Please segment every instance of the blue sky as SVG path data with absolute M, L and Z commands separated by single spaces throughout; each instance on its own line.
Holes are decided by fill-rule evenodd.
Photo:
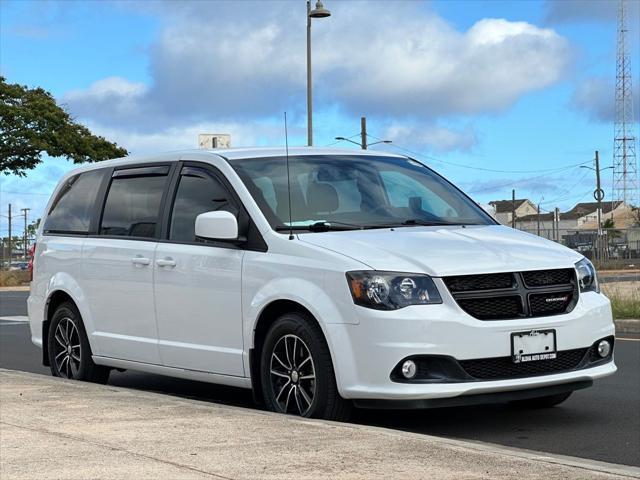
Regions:
M 315 143 L 320 146 L 334 143 L 334 137 L 358 134 L 360 115 L 367 115 L 370 134 L 395 142 L 377 148 L 414 153 L 481 202 L 511 197 L 511 189 L 550 210 L 557 206 L 564 210 L 591 197 L 593 173 L 574 165 L 592 160 L 594 150 L 599 150 L 603 166 L 611 165 L 617 0 L 508 1 L 359 1 L 325 0 L 333 17 L 313 22 Z M 230 132 L 234 146 L 282 144 L 282 111 L 288 111 L 293 144 L 305 144 L 305 6 L 302 0 L 274 1 L 23 1 L 0 0 L 0 72 L 10 82 L 42 87 L 52 92 L 79 121 L 137 154 L 196 146 L 197 133 Z M 63 159 L 44 158 L 42 164 L 25 178 L 0 176 L 0 214 L 5 215 L 9 201 L 15 210 L 28 206 L 37 218 L 60 175 L 74 166 Z M 638 0 L 629 0 L 629 40 L 638 118 L 640 12 Z M 0 234 L 6 234 L 6 219 L 0 216 Z M 606 192 L 610 191 L 610 173 L 604 174 Z

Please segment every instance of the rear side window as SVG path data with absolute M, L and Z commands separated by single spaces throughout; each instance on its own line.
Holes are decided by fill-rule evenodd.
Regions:
M 232 203 L 230 195 L 225 187 L 215 176 L 205 169 L 193 167 L 185 167 L 182 171 L 173 207 L 171 219 L 170 240 L 181 242 L 195 242 L 195 219 L 199 214 L 211 211 L 224 210 L 229 211 L 237 216 L 238 210 Z
M 86 172 L 71 178 L 64 186 L 56 198 L 50 210 L 44 225 L 44 233 L 51 233 L 88 234 L 90 227 L 91 219 L 100 185 L 107 170 L 102 169 Z
M 128 176 L 121 171 L 112 180 L 106 199 L 100 230 L 100 235 L 109 235 L 144 238 L 155 238 L 157 234 L 157 227 L 159 222 L 161 202 L 168 176 L 165 174 L 157 175 Z

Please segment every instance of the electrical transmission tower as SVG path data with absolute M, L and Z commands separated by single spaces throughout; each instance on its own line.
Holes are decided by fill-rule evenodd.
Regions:
M 615 103 L 614 146 L 613 153 L 613 187 L 612 198 L 617 201 L 623 201 L 628 205 L 640 206 L 639 199 L 640 195 L 638 180 L 636 152 L 636 138 L 634 134 L 635 119 L 633 111 L 633 96 L 630 60 L 630 56 L 626 49 L 626 9 L 625 0 L 619 0 L 617 44 L 617 57 Z

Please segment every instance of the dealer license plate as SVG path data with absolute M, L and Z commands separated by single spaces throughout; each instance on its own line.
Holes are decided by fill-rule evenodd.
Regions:
M 511 343 L 512 359 L 514 363 L 521 363 L 554 359 L 557 357 L 556 338 L 556 334 L 555 330 L 531 330 L 531 331 L 511 333 Z

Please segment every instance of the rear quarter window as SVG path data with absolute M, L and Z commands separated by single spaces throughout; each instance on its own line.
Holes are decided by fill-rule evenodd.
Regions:
M 157 233 L 162 197 L 168 177 L 164 175 L 124 176 L 113 178 L 106 199 L 100 230 L 100 235 L 146 238 L 155 238 Z
M 91 171 L 77 175 L 68 180 L 57 195 L 50 209 L 43 228 L 45 234 L 50 233 L 86 234 L 89 232 L 92 217 L 95 210 L 95 205 L 100 186 L 106 171 L 102 169 Z

